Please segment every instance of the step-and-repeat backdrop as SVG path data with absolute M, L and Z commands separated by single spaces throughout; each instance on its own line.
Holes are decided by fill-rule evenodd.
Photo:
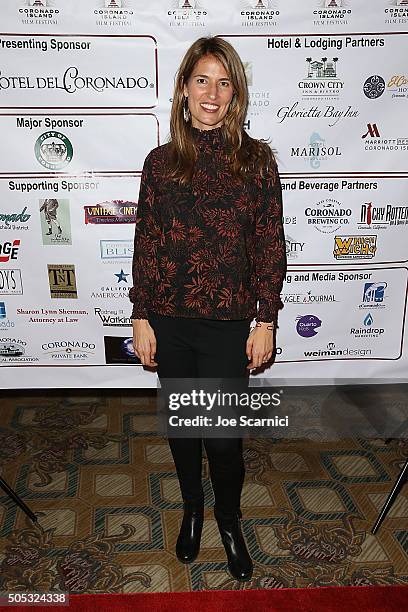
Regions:
M 262 377 L 315 380 L 398 379 L 407 378 L 406 327 L 408 228 L 408 80 L 407 49 L 408 0 L 224 0 L 142 2 L 138 0 L 1 0 L 0 13 L 0 370 L 1 387 L 155 387 L 157 374 L 144 370 L 132 352 L 129 289 L 132 285 L 131 268 L 134 227 L 141 169 L 148 151 L 167 140 L 174 74 L 188 46 L 200 36 L 220 34 L 234 45 L 245 64 L 251 102 L 245 126 L 250 136 L 269 139 L 277 155 L 284 191 L 284 219 L 289 269 L 282 293 L 284 308 L 280 313 L 275 364 L 262 373 Z

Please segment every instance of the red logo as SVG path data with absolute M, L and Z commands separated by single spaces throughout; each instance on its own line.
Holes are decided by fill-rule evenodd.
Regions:
M 363 139 L 367 137 L 368 136 L 378 138 L 380 137 L 380 134 L 378 128 L 376 124 L 367 124 L 367 127 L 368 131 L 363 135 L 362 136 Z
M 20 242 L 19 238 L 12 242 L 8 242 L 0 243 L 0 262 L 5 263 L 13 259 L 17 259 Z

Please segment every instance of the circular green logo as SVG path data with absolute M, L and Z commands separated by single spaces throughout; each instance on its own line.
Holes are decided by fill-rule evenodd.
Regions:
M 38 162 L 43 166 L 52 170 L 58 170 L 63 168 L 71 162 L 73 155 L 73 148 L 69 139 L 62 133 L 55 131 L 49 131 L 40 135 L 36 141 L 35 146 L 35 155 Z

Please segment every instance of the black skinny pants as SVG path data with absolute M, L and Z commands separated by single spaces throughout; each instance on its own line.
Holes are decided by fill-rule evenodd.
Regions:
M 245 386 L 248 380 L 246 343 L 250 329 L 250 320 L 221 320 L 173 317 L 149 313 L 149 322 L 155 333 L 157 344 L 156 358 L 159 378 L 246 378 Z M 201 478 L 202 470 L 202 441 L 204 444 L 209 464 L 211 480 L 215 499 L 214 514 L 216 518 L 227 520 L 237 515 L 241 518 L 240 500 L 245 474 L 243 454 L 242 438 L 207 438 L 168 438 L 178 477 L 183 501 L 200 504 L 204 497 Z

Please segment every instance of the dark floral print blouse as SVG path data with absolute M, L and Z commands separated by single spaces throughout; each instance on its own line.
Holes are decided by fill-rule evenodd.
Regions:
M 220 128 L 202 131 L 196 128 L 191 128 L 199 152 L 191 184 L 184 186 L 163 178 L 168 154 L 168 144 L 155 148 L 146 157 L 142 172 L 136 221 L 132 270 L 134 283 L 128 296 L 133 304 L 132 319 L 148 319 L 149 312 L 172 316 L 228 320 L 237 319 L 255 319 L 266 322 L 276 321 L 279 308 L 283 307 L 280 294 L 286 271 L 286 252 L 282 220 L 282 192 L 277 168 L 265 178 L 260 177 L 244 181 L 229 172 L 227 151 Z

